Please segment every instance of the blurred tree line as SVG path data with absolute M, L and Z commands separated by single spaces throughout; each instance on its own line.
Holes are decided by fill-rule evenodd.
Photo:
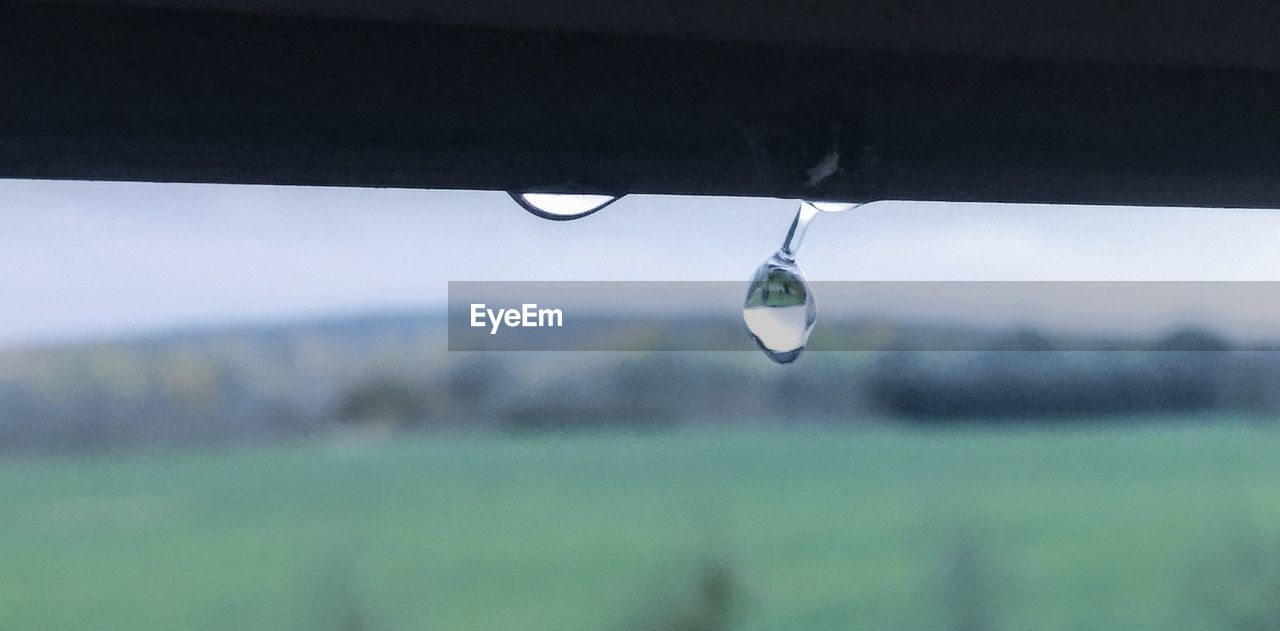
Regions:
M 792 366 L 779 367 L 753 352 L 638 353 L 446 352 L 444 319 L 410 314 L 251 329 L 207 331 L 114 342 L 0 352 L 0 449 L 44 451 L 134 445 L 276 439 L 352 427 L 524 432 L 612 428 L 645 429 L 695 424 L 835 422 L 854 423 L 895 418 L 910 422 L 1048 422 L 1056 420 L 1217 413 L 1270 418 L 1280 412 L 1280 352 L 1240 350 L 1204 331 L 1182 331 L 1157 340 L 1127 342 L 1124 351 L 1057 351 L 1054 339 L 1029 331 L 987 333 L 982 351 L 811 352 Z M 714 335 L 740 322 L 696 322 Z

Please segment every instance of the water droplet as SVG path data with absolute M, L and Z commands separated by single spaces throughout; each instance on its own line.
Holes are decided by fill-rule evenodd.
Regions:
M 534 193 L 518 193 L 508 192 L 515 202 L 531 213 L 545 219 L 561 221 L 581 218 L 591 214 L 617 201 L 621 196 L 586 194 Z
M 750 283 L 743 309 L 743 317 L 747 327 L 756 343 L 773 361 L 783 364 L 793 362 L 804 348 L 816 321 L 817 310 L 814 298 L 801 270 L 794 260 L 782 258 L 781 251 L 760 265 Z
M 796 261 L 796 255 L 811 222 L 822 212 L 841 212 L 857 207 L 856 202 L 802 201 L 780 249 L 760 266 L 750 282 L 743 310 L 743 318 L 755 342 L 773 361 L 785 364 L 795 360 L 807 344 L 809 336 L 816 322 L 817 310 L 812 291 Z
M 843 212 L 859 206 L 861 204 L 849 202 L 819 201 L 815 200 L 807 200 L 803 203 L 810 205 L 823 212 L 834 213 Z

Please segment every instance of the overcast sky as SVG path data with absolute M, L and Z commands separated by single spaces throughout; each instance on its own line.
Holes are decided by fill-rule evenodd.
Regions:
M 501 193 L 409 190 L 0 180 L 0 345 L 129 334 L 164 328 L 311 317 L 394 309 L 443 307 L 447 280 L 746 280 L 755 266 L 778 246 L 796 206 L 789 200 L 631 196 L 580 222 L 550 222 L 528 215 Z M 1280 212 L 1191 209 L 1158 209 L 884 202 L 817 219 L 800 254 L 806 272 L 812 280 L 1280 280 Z

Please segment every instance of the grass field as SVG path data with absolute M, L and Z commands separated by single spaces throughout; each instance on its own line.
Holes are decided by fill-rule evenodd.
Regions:
M 734 593 L 735 629 L 1231 629 L 1231 620 L 1280 610 L 1279 570 L 1264 553 L 1280 542 L 1280 432 L 1241 425 L 1057 430 L 844 431 L 811 429 L 620 435 L 405 439 L 390 443 L 336 441 L 202 453 L 164 453 L 0 461 L 0 629 L 318 629 L 537 630 L 698 628 L 665 623 L 697 608 L 707 568 L 719 568 Z

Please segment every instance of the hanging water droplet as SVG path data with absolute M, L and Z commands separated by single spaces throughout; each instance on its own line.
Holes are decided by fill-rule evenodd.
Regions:
M 804 348 L 816 321 L 816 303 L 801 270 L 793 259 L 784 258 L 781 251 L 760 265 L 750 283 L 743 309 L 743 318 L 755 342 L 774 362 L 785 364 L 794 361 Z
M 751 280 L 743 309 L 743 318 L 756 344 L 774 361 L 785 364 L 795 360 L 807 344 L 809 336 L 816 322 L 817 310 L 813 294 L 796 261 L 796 255 L 809 225 L 820 212 L 841 212 L 856 207 L 857 203 L 817 201 L 802 201 L 780 249 L 760 266 Z
M 509 193 L 513 200 L 530 213 L 545 219 L 561 221 L 581 218 L 591 214 L 617 201 L 621 196 L 586 194 L 534 193 Z

